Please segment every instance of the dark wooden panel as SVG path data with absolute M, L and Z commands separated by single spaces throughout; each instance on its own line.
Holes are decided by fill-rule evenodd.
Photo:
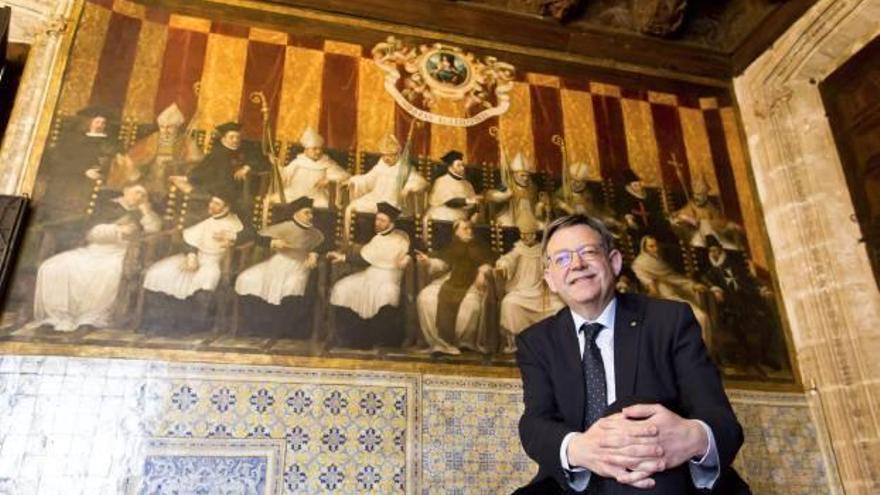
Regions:
M 495 56 L 516 66 L 519 72 L 537 72 L 620 85 L 636 90 L 642 89 L 691 94 L 695 96 L 722 96 L 728 93 L 729 70 L 725 68 L 725 58 L 699 48 L 691 50 L 666 41 L 646 39 L 628 34 L 625 42 L 610 40 L 607 35 L 581 33 L 577 36 L 570 36 L 564 45 L 552 40 L 556 35 L 544 39 L 534 31 L 534 25 L 539 24 L 555 32 L 564 32 L 563 27 L 531 18 L 521 29 L 508 26 L 503 30 L 534 34 L 526 36 L 531 46 L 522 46 L 497 37 L 487 40 L 486 36 L 493 33 L 487 27 L 473 35 L 473 40 L 446 39 L 450 43 L 483 55 Z M 392 34 L 414 43 L 438 41 L 438 37 L 426 37 L 429 33 L 403 25 L 373 22 L 366 25 L 354 18 L 312 19 L 227 5 L 219 6 L 208 0 L 143 0 L 144 4 L 166 7 L 182 13 L 226 21 L 234 20 L 294 33 L 298 37 L 317 36 L 355 43 L 370 47 Z M 309 8 L 322 3 L 315 0 L 283 0 L 296 6 Z M 688 65 L 683 60 L 692 60 L 694 73 L 685 73 L 675 68 Z M 421 2 L 404 2 L 401 12 L 416 12 L 418 8 L 408 4 Z M 655 53 L 657 66 L 639 65 L 639 60 L 647 65 L 649 53 Z M 337 0 L 327 3 L 329 8 L 349 3 Z M 438 32 L 440 25 L 424 27 Z M 464 15 L 462 25 L 472 22 Z M 408 14 L 401 14 L 401 24 L 406 19 Z M 542 47 L 541 40 L 551 39 Z M 361 12 L 353 7 L 351 12 Z
M 817 0 L 789 0 L 782 3 L 779 8 L 760 22 L 733 52 L 731 57 L 732 73 L 734 77 L 739 75 L 756 59 L 765 51 L 798 19 L 814 4 Z
M 875 280 L 880 288 L 880 37 L 872 42 L 821 83 L 820 88 L 843 167 L 849 190 L 855 209 L 855 219 L 859 223 L 874 271 Z
M 5 292 L 6 285 L 11 274 L 21 240 L 23 235 L 29 200 L 25 197 L 19 196 L 0 195 L 0 302 Z
M 583 31 L 571 33 L 570 52 L 591 57 L 607 57 L 620 64 L 644 66 L 675 73 L 686 74 L 720 80 L 729 80 L 732 74 L 729 56 L 700 47 L 684 45 L 664 40 L 622 33 L 612 35 L 606 32 L 597 32 Z

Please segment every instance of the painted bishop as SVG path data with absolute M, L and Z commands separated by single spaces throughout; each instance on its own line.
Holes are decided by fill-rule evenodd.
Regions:
M 535 171 L 535 165 L 518 153 L 510 163 L 509 169 L 512 174 L 512 181 L 503 190 L 493 190 L 487 193 L 487 200 L 504 205 L 494 219 L 504 227 L 515 227 L 519 215 L 530 215 L 534 218 L 541 219 L 545 217 L 545 209 L 550 206 L 539 200 L 537 188 L 531 176 Z M 539 221 L 539 226 L 543 223 Z

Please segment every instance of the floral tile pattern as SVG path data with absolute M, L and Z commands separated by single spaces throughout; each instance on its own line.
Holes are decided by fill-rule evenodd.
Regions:
M 286 494 L 311 493 L 505 494 L 529 481 L 537 467 L 522 451 L 516 430 L 522 407 L 520 381 L 394 373 L 150 362 L 146 361 L 50 357 L 0 356 L 0 494 L 116 494 L 180 492 Z M 830 493 L 831 476 L 811 407 L 805 395 L 730 391 L 731 400 L 746 431 L 746 443 L 735 463 L 755 493 L 793 495 Z M 203 476 L 180 476 L 196 470 Z
M 522 411 L 522 393 L 519 380 L 482 380 L 429 376 L 422 381 L 422 451 L 423 493 L 470 494 L 509 493 L 528 482 L 537 473 L 537 466 L 523 453 L 518 434 L 518 421 Z

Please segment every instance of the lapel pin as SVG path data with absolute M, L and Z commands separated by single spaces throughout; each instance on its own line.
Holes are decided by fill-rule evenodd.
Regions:
M 630 322 L 630 326 L 633 327 L 635 327 L 637 325 L 637 321 L 634 320 Z

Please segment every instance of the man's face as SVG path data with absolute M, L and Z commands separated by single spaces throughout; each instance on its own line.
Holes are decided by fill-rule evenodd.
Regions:
M 515 183 L 521 187 L 528 187 L 530 183 L 530 176 L 528 172 L 522 171 L 518 171 L 514 173 L 514 179 Z
M 390 165 L 394 165 L 398 161 L 399 155 L 399 154 L 395 152 L 396 153 L 384 153 L 381 155 L 382 159 L 386 164 Z
M 651 237 L 647 237 L 645 241 L 644 247 L 647 254 L 652 255 L 650 256 L 658 257 L 659 253 L 659 247 L 657 242 L 655 238 Z
M 228 207 L 226 203 L 220 198 L 216 197 L 212 197 L 208 204 L 208 209 L 209 215 L 214 216 L 218 216 L 223 214 L 228 211 Z
M 643 192 L 643 185 L 641 181 L 634 181 L 630 183 L 630 187 L 632 191 L 638 194 L 642 194 Z
M 227 131 L 221 139 L 221 143 L 227 148 L 231 150 L 237 150 L 241 143 L 241 136 L 239 131 Z
M 383 213 L 377 213 L 375 217 L 374 224 L 374 230 L 378 233 L 386 231 L 392 224 L 392 223 L 389 217 Z
M 319 146 L 313 147 L 306 147 L 304 150 L 304 154 L 310 159 L 316 161 L 320 159 L 323 155 L 323 147 Z
M 453 162 L 449 167 L 449 171 L 456 175 L 456 176 L 463 177 L 465 173 L 465 166 L 462 160 L 458 159 Z
M 699 206 L 702 206 L 706 204 L 708 200 L 708 197 L 706 193 L 702 192 L 695 192 L 693 195 L 694 202 Z
M 537 242 L 537 234 L 534 232 L 525 232 L 521 234 L 521 240 L 525 245 L 529 247 L 534 246 Z
M 105 132 L 106 128 L 106 118 L 102 116 L 93 117 L 89 123 L 89 133 L 93 133 L 100 134 Z
M 312 208 L 302 208 L 294 213 L 293 218 L 302 224 L 308 226 L 312 225 L 314 214 Z
M 717 246 L 712 246 L 708 248 L 708 253 L 711 260 L 715 261 L 719 259 L 720 259 L 724 252 L 722 248 Z
M 568 306 L 579 306 L 603 303 L 611 300 L 615 287 L 615 278 L 620 272 L 622 264 L 622 255 L 615 249 L 608 253 L 603 250 L 600 233 L 585 225 L 575 225 L 557 230 L 550 239 L 547 245 L 547 254 L 551 259 L 545 270 L 545 279 L 551 291 L 557 294 Z M 558 266 L 553 260 L 556 255 L 565 252 L 576 252 L 590 247 L 597 255 L 582 258 L 576 254 L 571 255 L 571 263 L 567 266 Z
M 585 190 L 587 185 L 586 181 L 574 180 L 572 180 L 571 185 L 572 192 L 579 193 Z
M 457 228 L 455 232 L 456 237 L 465 242 L 470 242 L 473 238 L 473 230 L 472 225 L 468 222 L 461 222 Z

